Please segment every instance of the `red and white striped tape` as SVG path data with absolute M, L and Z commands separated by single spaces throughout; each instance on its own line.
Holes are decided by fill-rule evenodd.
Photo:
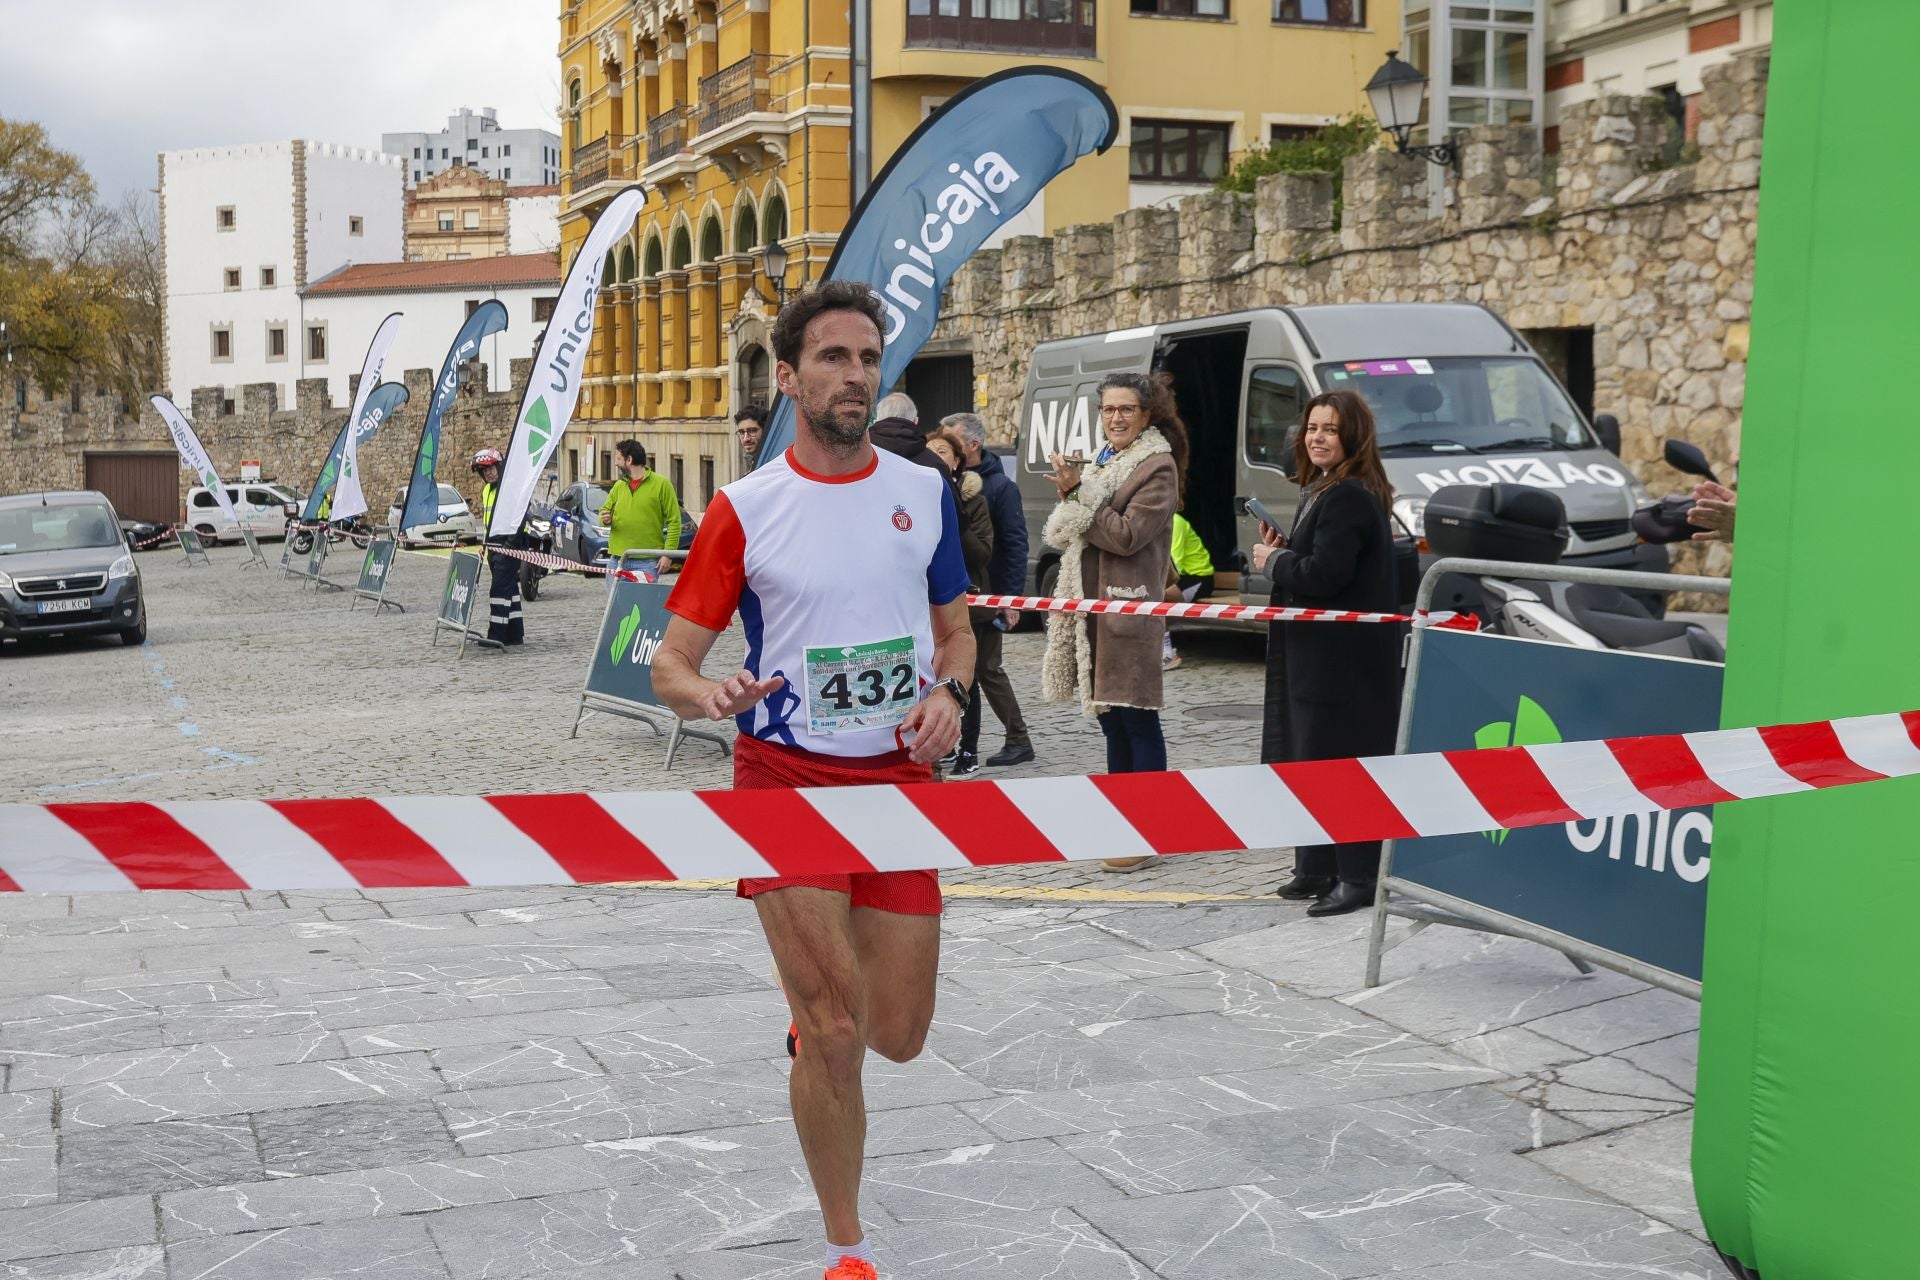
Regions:
M 132 550 L 142 550 L 176 537 L 175 530 L 170 526 L 152 537 L 132 543 Z
M 1110 599 L 1106 600 L 969 594 L 967 604 L 978 607 L 1087 614 L 1143 614 L 1160 617 L 1225 621 L 1272 622 L 1411 623 L 1415 625 L 1476 632 L 1481 626 L 1475 615 L 1450 611 L 1422 611 L 1412 614 L 1354 612 L 1309 608 Z
M 1794 725 L 1483 750 L 1152 773 L 791 790 L 0 805 L 0 889 L 47 892 L 543 885 L 1005 865 L 1469 833 L 1730 802 L 1920 774 L 1920 711 Z
M 572 559 L 549 554 L 488 544 L 484 549 L 488 555 L 501 555 L 535 564 L 552 570 L 573 571 L 589 574 L 616 577 L 625 581 L 643 582 L 656 580 L 630 570 L 586 564 Z

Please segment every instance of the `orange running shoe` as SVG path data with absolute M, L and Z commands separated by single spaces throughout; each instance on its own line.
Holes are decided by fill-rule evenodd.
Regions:
M 796 1024 L 790 1023 L 786 1038 L 786 1049 L 791 1059 L 797 1059 L 799 1040 Z
M 872 1262 L 850 1256 L 843 1256 L 838 1264 L 826 1271 L 823 1280 L 878 1280 L 878 1274 Z

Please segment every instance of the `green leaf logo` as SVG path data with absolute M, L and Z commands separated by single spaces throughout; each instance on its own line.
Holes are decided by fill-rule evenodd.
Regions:
M 624 652 L 626 652 L 641 624 L 641 608 L 635 604 L 628 615 L 622 619 L 618 626 L 615 639 L 609 650 L 610 659 L 617 663 Z
M 551 419 L 544 399 L 536 399 L 522 421 L 528 427 L 527 438 L 529 456 L 537 460 L 544 452 L 551 435 Z
M 1523 695 L 1519 699 L 1514 718 L 1511 722 L 1495 722 L 1484 725 L 1475 732 L 1474 742 L 1477 749 L 1491 749 L 1556 744 L 1563 741 L 1562 735 L 1548 713 L 1534 700 Z M 1503 844 L 1510 832 L 1505 829 L 1483 833 L 1497 845 Z
M 209 469 L 202 478 L 204 487 L 211 491 L 217 488 L 217 482 L 214 473 Z
M 422 439 L 420 450 L 418 474 L 423 478 L 431 478 L 434 474 L 436 466 L 437 441 L 429 437 Z

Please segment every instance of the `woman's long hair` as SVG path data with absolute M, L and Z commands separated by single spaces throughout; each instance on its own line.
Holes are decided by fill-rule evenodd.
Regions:
M 1320 393 L 1307 402 L 1294 448 L 1294 473 L 1304 492 L 1319 490 L 1349 479 L 1357 480 L 1380 504 L 1384 512 L 1392 512 L 1393 490 L 1378 450 L 1375 419 L 1366 401 L 1359 393 L 1348 389 Z M 1331 407 L 1337 415 L 1338 433 L 1345 455 L 1343 461 L 1323 477 L 1317 475 L 1307 450 L 1306 422 L 1313 409 L 1322 406 Z
M 1171 376 L 1161 371 L 1150 376 L 1135 374 L 1112 374 L 1102 380 L 1096 392 L 1096 405 L 1107 389 L 1130 390 L 1146 409 L 1148 424 L 1159 430 L 1167 442 L 1177 469 L 1178 487 L 1177 510 L 1183 509 L 1186 496 L 1190 450 L 1188 431 L 1178 412 Z

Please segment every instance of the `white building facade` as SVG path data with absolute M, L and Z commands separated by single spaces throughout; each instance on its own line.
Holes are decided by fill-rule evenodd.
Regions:
M 359 373 L 367 345 L 386 316 L 398 311 L 403 316 L 385 366 L 387 380 L 397 380 L 406 369 L 438 370 L 461 326 L 480 303 L 495 298 L 507 308 L 508 328 L 485 339 L 478 359 L 487 365 L 489 391 L 510 389 L 511 360 L 532 357 L 535 340 L 547 325 L 562 282 L 557 252 L 447 261 L 356 264 L 308 287 L 301 296 L 303 322 L 327 332 L 330 359 L 306 364 L 303 377 L 327 377 L 329 395 L 335 406 L 348 404 L 351 379 Z
M 1545 116 L 1551 148 L 1562 109 L 1574 103 L 1605 94 L 1648 95 L 1664 98 L 1676 124 L 1676 136 L 1691 141 L 1698 114 L 1693 102 L 1702 89 L 1702 72 L 1709 66 L 1771 47 L 1773 0 L 1551 0 L 1548 25 Z
M 159 211 L 166 293 L 163 316 L 163 364 L 171 392 L 185 396 L 195 387 L 275 382 L 286 405 L 316 350 L 324 360 L 332 355 L 324 332 L 314 335 L 303 322 L 300 292 L 309 282 L 355 261 L 385 261 L 401 257 L 403 177 L 399 159 L 369 150 L 300 140 L 170 152 L 159 156 Z
M 557 185 L 509 187 L 506 194 L 508 240 L 506 253 L 513 255 L 544 252 L 557 254 L 561 244 L 559 226 L 559 194 Z
M 510 185 L 545 185 L 558 183 L 562 166 L 559 134 L 541 129 L 501 129 L 494 108 L 484 107 L 477 112 L 467 107 L 448 117 L 447 127 L 437 132 L 399 132 L 382 134 L 382 149 L 405 160 L 408 188 L 457 164 L 475 168 Z

